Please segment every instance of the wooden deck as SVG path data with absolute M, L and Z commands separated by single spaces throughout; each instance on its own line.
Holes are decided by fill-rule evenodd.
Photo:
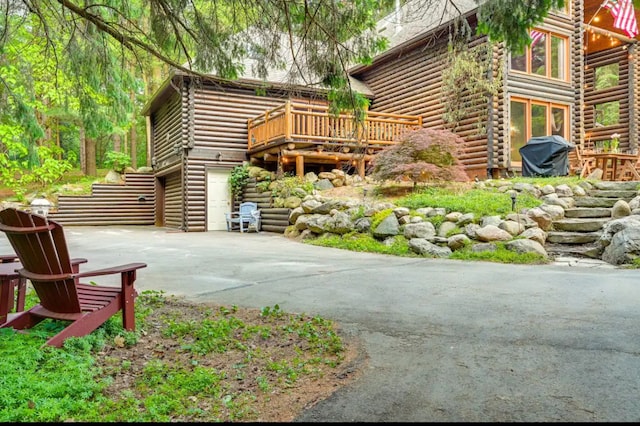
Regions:
M 313 164 L 329 164 L 338 166 L 340 162 L 347 161 L 357 165 L 358 172 L 363 177 L 366 164 L 378 150 L 395 143 L 408 131 L 422 127 L 422 117 L 416 116 L 368 112 L 364 121 L 359 125 L 351 114 L 330 115 L 328 105 L 315 105 L 288 101 L 283 104 L 265 112 L 257 117 L 248 120 L 248 154 L 253 164 L 261 164 L 272 161 L 276 162 L 279 171 L 288 163 L 295 164 L 296 175 L 303 176 L 305 162 Z

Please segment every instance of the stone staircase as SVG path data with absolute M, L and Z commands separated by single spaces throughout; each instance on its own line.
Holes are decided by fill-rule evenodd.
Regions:
M 596 257 L 594 250 L 596 246 L 595 242 L 599 239 L 604 224 L 611 220 L 611 213 L 613 205 L 619 200 L 624 200 L 628 202 L 637 196 L 640 182 L 636 181 L 619 182 L 603 181 L 591 182 L 592 187 L 586 190 L 586 196 L 574 196 L 575 204 L 573 208 L 565 209 L 565 215 L 563 219 L 553 221 L 553 230 L 548 232 L 546 244 L 546 249 L 550 256 L 558 255 L 584 257 Z

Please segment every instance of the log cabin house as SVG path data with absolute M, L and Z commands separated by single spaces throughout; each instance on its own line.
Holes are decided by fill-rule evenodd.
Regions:
M 371 99 L 364 127 L 354 128 L 350 115 L 330 116 L 323 88 L 292 84 L 276 72 L 265 82 L 247 75 L 230 85 L 174 72 L 145 107 L 152 166 L 156 177 L 156 225 L 188 231 L 226 230 L 223 213 L 231 208 L 227 179 L 231 169 L 245 161 L 273 170 L 298 174 L 337 168 L 363 175 L 374 153 L 414 127 L 450 128 L 464 139 L 461 159 L 471 180 L 518 175 L 522 163 L 518 150 L 532 137 L 557 134 L 582 148 L 593 146 L 619 133 L 621 151 L 638 152 L 638 72 L 637 41 L 613 26 L 613 19 L 601 0 L 569 0 L 563 10 L 553 10 L 541 24 L 532 29 L 533 44 L 522 54 L 513 54 L 498 43 L 485 50 L 489 60 L 487 78 L 497 81 L 495 94 L 473 103 L 454 125 L 444 120 L 443 79 L 449 67 L 448 45 L 450 31 L 460 14 L 475 29 L 477 6 L 474 0 L 454 0 L 457 10 L 444 0 L 442 11 L 425 13 L 414 6 L 419 0 L 407 4 L 380 22 L 379 29 L 388 37 L 391 46 L 368 66 L 355 66 L 351 71 L 351 87 Z M 468 47 L 489 46 L 485 36 L 473 36 Z

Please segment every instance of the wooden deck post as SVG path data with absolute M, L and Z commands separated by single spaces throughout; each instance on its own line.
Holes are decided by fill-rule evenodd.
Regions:
M 291 138 L 292 119 L 291 114 L 291 103 L 288 99 L 285 103 L 285 140 L 290 140 Z
M 301 155 L 295 157 L 296 161 L 296 176 L 299 177 L 303 177 L 304 175 L 304 157 Z
M 361 158 L 357 159 L 357 171 L 359 176 L 364 179 L 365 175 L 365 162 L 364 158 Z
M 283 164 L 283 158 L 281 154 L 281 153 L 278 154 L 277 163 L 276 174 L 278 178 L 280 178 L 284 175 Z

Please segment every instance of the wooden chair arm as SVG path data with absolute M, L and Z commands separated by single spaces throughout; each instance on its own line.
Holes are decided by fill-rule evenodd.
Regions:
M 96 270 L 90 271 L 74 274 L 70 274 L 75 278 L 80 278 L 96 276 L 107 275 L 122 273 L 128 272 L 147 267 L 147 264 L 143 263 L 132 263 L 128 264 Z
M 15 255 L 0 255 L 0 263 L 9 263 L 13 262 L 18 261 L 18 257 Z
M 24 269 L 17 270 L 22 277 L 33 280 L 48 282 L 59 281 L 74 278 L 72 279 L 106 275 L 110 275 L 120 273 L 124 273 L 143 268 L 147 266 L 145 263 L 130 263 L 130 264 L 90 271 L 80 273 L 60 274 L 54 275 L 33 273 Z

